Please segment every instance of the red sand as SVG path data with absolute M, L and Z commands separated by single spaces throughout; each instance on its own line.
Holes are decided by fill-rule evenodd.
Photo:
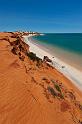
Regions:
M 10 42 L 16 41 L 17 37 L 15 38 L 10 37 L 14 35 L 13 33 L 0 33 L 0 124 L 81 124 L 82 120 L 82 93 L 65 77 L 54 68 L 51 67 L 45 63 L 43 63 L 38 66 L 37 66 L 36 62 L 34 62 L 28 58 L 24 52 L 29 51 L 29 46 L 25 44 L 22 43 L 25 43 L 21 40 L 19 44 L 14 46 L 9 43 L 10 40 Z M 56 87 L 55 89 L 54 87 L 55 83 L 60 87 L 61 91 L 61 92 L 57 91 Z M 54 88 L 54 92 L 58 93 L 58 94 L 54 96 L 52 92 L 48 89 L 50 88 Z M 17 48 L 16 51 L 17 55 L 16 55 L 11 52 L 13 47 Z M 21 52 L 18 45 L 22 44 L 23 49 Z M 19 52 L 22 54 L 20 55 L 24 57 L 20 57 Z M 9 41 L 8 42 L 8 37 L 9 39 Z

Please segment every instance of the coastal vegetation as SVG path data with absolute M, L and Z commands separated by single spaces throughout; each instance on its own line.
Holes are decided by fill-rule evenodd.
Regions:
M 27 55 L 31 60 L 39 62 L 40 61 L 42 60 L 40 58 L 36 56 L 37 55 L 32 52 L 27 52 Z
M 58 95 L 57 94 L 53 88 L 49 86 L 47 88 L 48 90 L 54 97 Z
M 61 90 L 60 87 L 56 84 L 54 84 L 54 86 L 58 92 L 59 91 L 61 94 Z

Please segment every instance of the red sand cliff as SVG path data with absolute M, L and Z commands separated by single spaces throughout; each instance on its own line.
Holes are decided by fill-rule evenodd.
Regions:
M 65 77 L 54 68 L 48 65 L 44 62 L 35 58 L 34 62 L 32 59 L 29 55 L 29 46 L 23 42 L 23 38 L 21 38 L 21 34 L 17 34 L 12 32 L 10 33 L 0 33 L 0 124 L 82 124 L 82 93 Z

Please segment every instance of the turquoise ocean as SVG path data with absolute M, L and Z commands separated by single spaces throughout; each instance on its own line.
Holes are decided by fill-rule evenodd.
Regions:
M 34 40 L 36 44 L 42 46 L 44 50 L 45 49 L 48 52 L 52 54 L 52 55 L 57 57 L 63 61 L 77 68 L 78 69 L 82 70 L 82 33 L 46 33 L 46 34 L 38 36 L 35 36 L 31 39 Z

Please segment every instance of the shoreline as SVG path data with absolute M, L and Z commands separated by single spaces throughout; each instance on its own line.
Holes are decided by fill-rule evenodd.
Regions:
M 43 44 L 40 42 L 39 42 L 33 38 L 29 38 L 30 42 L 31 42 L 36 45 L 43 49 L 45 51 L 56 57 L 65 63 L 68 63 L 66 64 L 70 65 L 78 70 L 82 72 L 82 67 L 81 69 L 82 66 L 82 62 L 81 64 L 82 60 L 82 56 L 79 54 L 75 53 L 72 51 L 68 51 L 64 49 L 60 48 L 56 46 L 55 47 L 51 45 Z
M 29 48 L 31 52 L 35 53 L 39 58 L 43 59 L 44 56 L 48 56 L 52 61 L 53 62 L 52 66 L 54 67 L 66 77 L 71 81 L 72 81 L 72 82 L 76 87 L 77 85 L 77 87 L 81 92 L 82 90 L 82 72 L 68 64 L 62 61 L 56 57 L 47 52 L 45 52 L 47 51 L 41 48 L 43 47 L 39 47 L 41 46 L 34 43 L 29 40 L 29 36 L 30 37 L 34 35 L 30 35 L 28 36 L 24 36 L 24 40 L 27 44 L 28 42 L 28 45 L 31 47 Z M 64 68 L 61 67 L 64 66 Z

